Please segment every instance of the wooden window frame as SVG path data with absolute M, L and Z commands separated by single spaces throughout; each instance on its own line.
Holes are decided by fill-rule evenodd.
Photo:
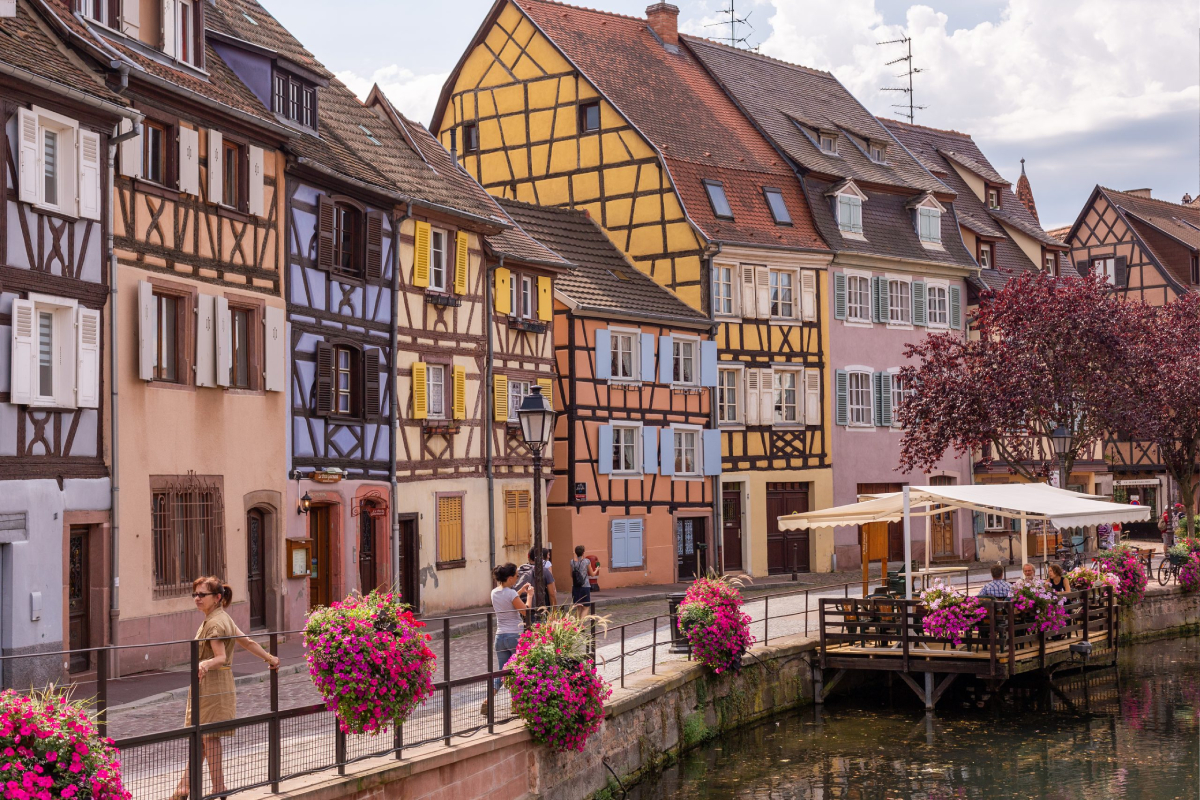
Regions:
M 510 375 L 507 379 L 508 414 L 507 418 L 508 424 L 517 424 L 519 420 L 513 405 L 513 391 L 518 385 L 527 384 L 529 390 L 520 395 L 522 399 L 532 393 L 532 387 L 536 385 L 536 378 L 515 376 Z
M 451 270 L 449 246 L 451 235 L 447 229 L 435 227 L 431 227 L 430 240 L 429 284 L 426 288 L 428 292 L 443 294 L 451 294 L 453 287 L 453 277 Z M 441 286 L 435 285 L 434 278 L 440 252 Z M 442 238 L 440 251 L 435 246 L 435 242 L 438 236 Z
M 427 373 L 426 384 L 427 402 L 427 411 L 425 421 L 430 424 L 440 425 L 463 422 L 461 420 L 455 421 L 453 417 L 453 358 L 442 354 L 419 352 L 418 357 L 420 362 L 425 363 L 427 367 L 438 366 L 444 369 L 442 401 L 443 405 L 443 413 L 441 417 L 433 417 L 431 413 L 430 395 L 430 384 Z
M 805 417 L 805 396 L 804 371 L 803 367 L 787 368 L 775 367 L 772 372 L 772 425 L 776 427 L 804 427 L 806 422 Z M 784 419 L 783 404 L 777 400 L 781 394 L 780 378 L 785 375 L 791 375 L 794 381 L 792 389 L 794 397 L 795 419 L 791 420 Z
M 357 204 L 349 202 L 345 199 L 334 199 L 333 256 L 333 272 L 346 277 L 357 279 L 365 279 L 365 215 L 362 208 Z M 350 223 L 351 241 L 349 266 L 343 266 L 347 254 L 343 245 L 343 238 L 348 219 Z
M 985 183 L 985 194 L 984 201 L 985 205 L 988 209 L 997 210 L 1001 209 L 1003 204 L 1002 197 L 1002 192 L 1000 187 L 989 183 Z M 993 192 L 995 196 L 995 203 L 993 206 L 992 200 Z
M 435 537 L 435 570 L 466 568 L 465 542 L 465 492 L 437 492 L 435 496 L 434 527 Z M 444 561 L 440 560 L 441 552 L 441 512 L 440 508 L 442 499 L 452 499 L 457 498 L 459 502 L 459 552 L 463 555 L 459 559 Z
M 976 255 L 976 259 L 982 269 L 994 269 L 995 254 L 994 243 L 990 241 L 979 240 Z M 985 247 L 988 255 L 986 265 L 984 257 Z
M 704 446 L 703 439 L 703 427 L 696 425 L 682 425 L 676 424 L 671 427 L 672 438 L 672 458 L 676 461 L 672 479 L 692 479 L 704 477 L 703 453 Z M 680 440 L 685 434 L 693 437 L 692 447 L 693 453 L 693 470 L 689 471 L 680 470 L 680 452 L 681 444 Z
M 143 138 L 141 179 L 153 185 L 165 188 L 175 188 L 175 173 L 176 147 L 171 147 L 176 141 L 174 134 L 176 129 L 174 125 L 156 120 L 147 119 L 143 121 Z M 161 158 L 161 174 L 158 180 L 150 176 L 150 166 L 152 161 L 150 157 L 151 138 L 148 132 L 150 129 L 156 130 L 162 135 Z
M 700 337 L 674 335 L 672 339 L 672 351 L 670 355 L 672 362 L 672 386 L 679 387 L 698 387 L 700 383 L 701 355 Z M 676 354 L 676 350 L 684 343 L 690 343 L 692 347 L 692 380 L 675 379 L 677 373 L 682 374 L 682 353 Z
M 1200 255 L 1194 253 L 1191 258 L 1191 269 L 1190 271 L 1192 284 L 1200 284 Z
M 222 190 L 224 194 L 217 202 L 221 206 L 248 214 L 249 178 L 249 160 L 247 143 L 235 137 L 223 135 L 221 150 L 222 154 L 222 162 L 219 166 L 222 171 Z M 235 170 L 233 186 L 233 203 L 227 202 L 230 185 L 228 170 L 228 165 L 231 153 L 234 158 Z
M 640 338 L 642 333 L 639 329 L 628 328 L 610 327 L 610 372 L 612 381 L 628 383 L 641 381 L 641 343 Z M 630 375 L 618 374 L 616 367 L 619 362 L 618 353 L 618 339 L 630 339 Z
M 887 275 L 886 280 L 888 299 L 888 318 L 885 322 L 890 327 L 908 328 L 913 326 L 914 322 L 912 292 L 912 278 L 907 276 Z M 896 293 L 895 297 L 898 302 L 893 302 L 893 284 L 901 287 Z M 905 300 L 907 300 L 907 319 L 904 318 Z
M 820 132 L 818 135 L 818 145 L 819 149 L 823 154 L 836 156 L 839 155 L 838 140 L 838 136 L 831 133 Z M 832 145 L 829 149 L 825 147 L 826 140 Z
M 152 557 L 152 576 L 153 598 L 160 599 L 186 596 L 190 593 L 193 579 L 204 574 L 225 575 L 226 544 L 225 540 L 223 475 L 150 475 L 149 480 L 151 497 L 150 518 Z M 205 535 L 189 527 L 189 522 L 198 522 L 202 519 L 189 514 L 196 509 L 183 509 L 187 515 L 183 521 L 183 547 L 180 542 L 181 534 L 177 514 L 180 500 L 185 503 L 209 503 L 207 532 L 212 538 L 196 564 L 181 563 L 180 555 L 193 555 L 198 548 L 187 546 L 196 542 L 189 537 Z M 205 492 L 212 495 L 206 502 L 202 497 Z M 159 507 L 160 497 L 167 501 Z
M 739 310 L 736 295 L 739 273 L 738 265 L 718 263 L 713 265 L 713 296 L 712 301 L 714 315 L 723 316 L 736 316 Z M 718 308 L 719 301 L 726 296 L 718 291 L 718 286 L 724 286 L 727 282 L 719 280 L 720 270 L 728 270 L 729 274 L 728 289 L 728 311 Z
M 477 122 L 463 123 L 462 137 L 463 143 L 463 152 L 474 154 L 479 152 L 480 148 L 478 124 Z
M 271 91 L 271 109 L 274 114 L 307 129 L 317 130 L 319 96 L 315 86 L 284 70 L 276 68 L 272 70 Z
M 191 294 L 158 286 L 154 286 L 152 294 L 155 300 L 156 359 L 153 382 L 172 385 L 189 385 L 190 365 L 187 358 L 188 346 L 188 319 L 192 312 Z M 161 377 L 162 364 L 160 356 L 164 353 L 162 332 L 165 324 L 162 314 L 161 298 L 170 298 L 176 303 L 173 324 L 175 378 Z
M 950 301 L 949 282 L 942 280 L 932 280 L 926 279 L 926 326 L 931 329 L 948 329 L 950 325 Z M 943 293 L 945 302 L 944 315 L 944 320 L 934 321 L 935 306 L 933 293 L 936 291 Z
M 873 325 L 872 309 L 873 299 L 872 277 L 870 273 L 846 271 L 846 322 L 862 325 Z M 857 305 L 851 302 L 852 291 L 851 286 L 851 280 L 866 282 L 865 297 L 865 304 Z M 852 308 L 862 310 L 862 315 L 854 315 L 850 312 Z
M 718 425 L 728 426 L 744 424 L 745 412 L 744 368 L 739 366 L 728 366 L 718 365 L 718 381 L 716 389 L 717 397 L 717 417 Z M 728 407 L 724 397 L 729 387 L 722 385 L 722 377 L 728 374 L 733 375 L 734 405 L 734 413 L 732 418 L 724 418 L 723 411 Z
M 434 361 L 427 363 L 426 389 L 427 393 L 427 408 L 426 419 L 431 421 L 444 422 L 452 417 L 452 407 L 448 409 L 448 384 L 452 384 L 451 369 L 450 365 Z M 440 411 L 434 412 L 433 399 L 435 395 L 434 389 L 433 372 L 436 368 L 441 374 L 440 385 Z M 452 386 L 450 390 L 452 395 Z
M 851 367 L 845 370 L 847 376 L 846 409 L 847 428 L 870 429 L 875 428 L 874 403 L 874 374 L 869 370 Z M 857 406 L 852 402 L 854 391 L 865 391 L 866 401 L 865 405 L 867 422 L 854 421 L 854 410 Z M 851 385 L 855 375 L 866 382 L 866 388 L 856 390 Z
M 611 476 L 619 478 L 638 477 L 644 474 L 644 463 L 645 459 L 643 449 L 644 443 L 643 424 L 624 421 L 614 421 L 612 425 L 613 437 L 613 460 Z M 619 441 L 617 433 L 620 430 L 629 430 L 634 431 L 631 444 L 633 449 L 633 469 L 629 470 L 621 468 L 621 461 L 618 457 L 618 451 L 627 445 Z
M 601 132 L 602 126 L 600 103 L 598 100 L 590 100 L 586 101 L 581 101 L 578 105 L 578 123 L 580 135 L 595 133 Z M 596 123 L 595 127 L 590 127 L 587 122 L 588 112 L 594 108 L 596 112 Z
M 363 359 L 362 346 L 344 341 L 333 341 L 329 343 L 333 349 L 333 401 L 329 418 L 350 421 L 361 421 L 365 416 L 364 412 Z M 342 393 L 339 389 L 338 377 L 343 370 L 339 367 L 340 355 L 343 351 L 349 353 L 349 388 L 345 393 L 349 398 L 349 409 L 346 413 L 339 411 L 339 398 Z
M 768 271 L 768 294 L 770 318 L 776 320 L 794 321 L 800 319 L 800 273 L 798 269 L 792 268 L 782 268 L 770 267 Z M 779 305 L 782 312 L 783 300 L 775 300 L 775 287 L 776 276 L 785 274 L 791 277 L 791 298 L 790 303 L 792 310 L 792 314 L 775 313 L 775 305 Z M 782 296 L 782 282 L 780 278 L 778 287 Z
M 263 333 L 263 322 L 265 315 L 265 302 L 254 300 L 243 295 L 234 295 L 226 293 L 231 317 L 231 353 L 233 361 L 228 392 L 260 394 L 265 391 L 263 374 L 265 358 L 265 345 Z M 234 375 L 236 374 L 237 350 L 233 337 L 235 333 L 232 316 L 237 311 L 247 312 L 248 316 L 248 386 L 238 386 L 234 384 Z

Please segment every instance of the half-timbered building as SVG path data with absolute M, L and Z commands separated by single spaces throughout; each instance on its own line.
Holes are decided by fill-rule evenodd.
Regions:
M 905 483 L 970 483 L 970 459 L 947 457 L 925 476 L 898 472 L 900 433 L 893 414 L 907 391 L 896 378 L 908 343 L 933 331 L 962 331 L 966 283 L 978 267 L 964 243 L 956 217 L 956 192 L 932 174 L 830 74 L 706 40 L 682 37 L 688 48 L 800 178 L 817 230 L 835 254 L 830 270 L 828 305 L 831 318 L 826 348 L 832 400 L 833 503 L 852 503 L 860 494 L 899 490 Z M 860 563 L 863 540 L 870 543 L 870 558 L 903 559 L 903 537 L 899 525 L 879 523 L 860 530 L 836 530 L 836 563 L 843 568 Z M 966 513 L 935 517 L 928 537 L 934 558 L 972 558 L 973 538 Z M 927 537 L 923 522 L 916 523 L 916 551 L 921 554 Z
M 3 154 L 4 191 L 0 198 L 0 655 L 9 656 L 100 646 L 109 642 L 111 484 L 106 452 L 104 355 L 109 346 L 104 311 L 109 292 L 110 179 L 107 156 L 119 120 L 136 121 L 137 113 L 70 53 L 41 5 L 22 0 L 0 15 L 0 150 Z M 64 672 L 87 672 L 97 666 L 89 655 L 58 657 L 3 662 L 0 685 L 14 687 L 64 680 Z
M 230 613 L 242 628 L 285 627 L 283 562 L 284 478 L 286 358 L 282 288 L 284 144 L 290 129 L 268 110 L 269 95 L 260 95 L 233 70 L 206 29 L 223 15 L 218 4 L 186 1 L 96 3 L 45 0 L 74 44 L 144 117 L 118 149 L 112 199 L 115 273 L 113 368 L 119 433 L 114 445 L 119 472 L 120 594 L 118 638 L 122 644 L 176 639 L 193 624 L 192 579 L 215 574 L 235 589 Z M 125 651 L 125 665 L 156 666 L 187 651 L 161 648 L 149 653 Z
M 556 431 L 555 481 L 549 497 L 549 532 L 554 551 L 556 580 L 570 586 L 569 559 L 579 544 L 599 560 L 601 586 L 674 583 L 703 576 L 716 564 L 703 535 L 713 521 L 713 480 L 721 471 L 721 434 L 711 415 L 712 392 L 702 389 L 683 390 L 674 386 L 677 371 L 716 372 L 718 361 L 713 322 L 638 271 L 586 212 L 506 201 L 500 203 L 525 231 L 574 265 L 558 279 L 555 292 L 556 406 L 559 410 Z M 740 570 L 741 542 L 726 542 L 725 569 Z
M 444 87 L 431 125 L 446 146 L 456 140 L 460 163 L 494 195 L 522 202 L 587 211 L 634 266 L 691 308 L 716 321 L 720 367 L 713 376 L 696 371 L 670 375 L 673 392 L 722 387 L 716 409 L 722 432 L 723 520 L 691 535 L 706 547 L 710 566 L 742 569 L 756 575 L 795 569 L 831 569 L 831 547 L 803 532 L 784 536 L 773 524 L 779 514 L 832 503 L 825 387 L 825 270 L 831 255 L 814 227 L 806 198 L 793 172 L 714 83 L 676 32 L 677 9 L 663 2 L 650 7 L 644 19 L 537 0 L 497 0 Z M 686 540 L 688 530 L 676 527 L 676 548 Z

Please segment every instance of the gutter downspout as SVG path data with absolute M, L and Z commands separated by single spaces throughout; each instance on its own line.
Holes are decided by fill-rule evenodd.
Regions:
M 494 390 L 493 386 L 494 326 L 492 307 L 492 296 L 494 284 L 493 270 L 504 267 L 505 258 L 504 254 L 500 254 L 498 263 L 493 267 L 489 267 L 485 270 L 484 305 L 484 319 L 487 332 L 486 349 L 485 383 L 483 393 L 485 397 L 485 418 L 481 427 L 484 432 L 485 456 L 485 468 L 487 479 L 489 527 L 489 569 L 496 567 L 495 505 L 495 490 L 493 472 L 493 452 Z
M 397 391 L 398 321 L 399 261 L 400 227 L 411 215 L 411 206 L 405 203 L 403 215 L 398 218 L 393 217 L 391 267 L 392 271 L 390 343 L 391 347 L 391 362 L 389 378 L 391 385 L 390 415 L 391 441 L 389 451 L 389 474 L 391 494 L 391 532 L 393 579 L 393 592 L 401 594 L 399 499 L 399 490 L 397 474 L 397 456 L 399 425 L 399 405 Z

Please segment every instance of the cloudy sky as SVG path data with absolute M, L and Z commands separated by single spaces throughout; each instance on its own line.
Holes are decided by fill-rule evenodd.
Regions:
M 923 4 L 901 0 L 733 0 L 752 27 L 739 30 L 764 54 L 832 72 L 878 117 L 895 116 L 893 105 L 907 99 L 880 89 L 900 85 L 903 66 L 885 63 L 904 54 L 902 45 L 876 46 L 878 42 L 912 35 L 915 66 L 925 70 L 915 78 L 918 123 L 971 133 L 1000 172 L 1015 182 L 1024 157 L 1043 223 L 1048 228 L 1073 222 L 1089 190 L 1097 183 L 1119 189 L 1151 187 L 1155 197 L 1178 202 L 1184 193 L 1200 193 L 1200 4 L 1191 0 L 936 0 Z M 490 0 L 340 0 L 332 17 L 324 0 L 260 0 L 321 59 L 361 96 L 377 81 L 405 113 L 428 124 L 439 89 L 491 5 Z M 715 38 L 729 33 L 719 13 L 731 0 L 676 0 L 683 30 Z M 641 16 L 649 0 L 587 0 L 578 4 Z

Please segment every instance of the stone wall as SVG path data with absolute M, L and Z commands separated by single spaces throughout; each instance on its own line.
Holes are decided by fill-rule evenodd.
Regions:
M 1154 579 L 1148 588 L 1144 600 L 1135 607 L 1120 609 L 1119 630 L 1122 643 L 1194 633 L 1200 630 L 1200 593 L 1184 593 L 1176 586 L 1160 587 Z

